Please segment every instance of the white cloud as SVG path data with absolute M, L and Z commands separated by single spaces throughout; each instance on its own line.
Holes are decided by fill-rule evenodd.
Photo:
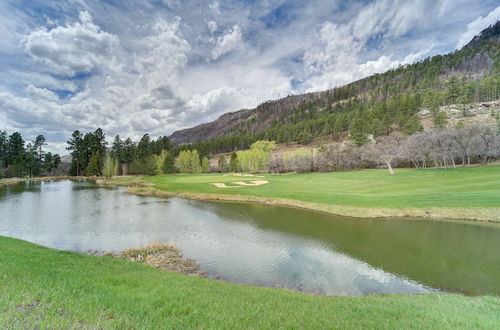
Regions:
M 459 49 L 469 42 L 472 38 L 485 28 L 497 22 L 500 18 L 500 5 L 493 10 L 485 17 L 481 16 L 476 19 L 468 24 L 466 32 L 461 35 L 455 49 Z
M 353 19 L 344 23 L 336 23 L 328 21 L 322 23 L 318 32 L 314 32 L 303 57 L 304 68 L 311 74 L 305 83 L 307 91 L 317 91 L 331 88 L 354 81 L 375 73 L 379 73 L 403 64 L 411 63 L 423 57 L 430 49 L 409 54 L 401 59 L 394 59 L 393 54 L 381 55 L 375 60 L 362 61 L 362 54 L 366 51 L 370 38 L 379 37 L 378 43 L 382 45 L 389 40 L 397 38 L 407 33 L 422 21 L 426 7 L 425 2 L 416 1 L 410 2 L 378 0 L 362 8 Z
M 51 72 L 68 76 L 73 76 L 78 73 L 88 73 L 101 64 L 111 60 L 114 52 L 119 46 L 119 41 L 117 37 L 111 34 L 102 31 L 98 26 L 93 23 L 91 15 L 87 12 L 83 11 L 79 15 L 80 21 L 72 25 L 65 26 L 61 26 L 48 30 L 44 28 L 37 29 L 26 36 L 23 41 L 26 52 L 37 61 L 44 63 Z
M 216 44 L 211 54 L 213 59 L 216 59 L 223 55 L 232 51 L 238 48 L 242 47 L 242 34 L 240 26 L 236 24 L 230 29 L 226 30 L 224 34 L 217 39 Z
M 62 28 L 58 27 L 45 33 L 52 35 L 51 42 L 47 47 L 51 50 L 42 62 L 55 72 L 64 72 L 69 75 L 106 64 L 106 69 L 92 75 L 78 92 L 66 100 L 62 100 L 53 92 L 47 89 L 29 85 L 25 90 L 26 96 L 17 96 L 9 92 L 0 93 L 0 107 L 6 111 L 18 127 L 23 127 L 26 134 L 40 128 L 32 123 L 42 123 L 46 127 L 52 127 L 68 135 L 73 129 L 92 130 L 100 126 L 109 134 L 124 134 L 137 138 L 145 131 L 155 134 L 163 134 L 174 129 L 176 124 L 171 115 L 186 109 L 182 88 L 178 84 L 179 72 L 185 67 L 190 46 L 179 32 L 180 19 L 170 22 L 160 19 L 151 24 L 151 33 L 138 43 L 136 51 L 130 54 L 122 52 L 112 54 L 121 56 L 113 59 L 114 64 L 100 63 L 96 60 L 107 62 L 104 58 L 99 58 L 95 52 L 88 51 L 91 47 L 86 44 L 81 55 L 84 59 L 79 63 L 74 62 L 75 54 L 65 56 L 63 61 L 56 67 L 51 51 L 65 47 L 73 51 L 85 34 L 92 42 L 109 36 L 95 36 L 103 33 L 98 26 L 94 25 L 87 14 L 82 14 L 79 22 Z M 67 46 L 69 35 L 76 35 L 75 44 Z M 32 41 L 36 33 L 30 33 L 28 39 Z M 102 48 L 98 42 L 97 49 Z M 47 76 L 42 75 L 40 80 Z
M 66 140 L 74 129 L 89 131 L 101 126 L 110 137 L 116 134 L 137 139 L 146 132 L 154 136 L 169 134 L 178 129 L 209 121 L 226 112 L 255 106 L 264 101 L 300 92 L 321 90 L 344 84 L 374 73 L 415 61 L 432 52 L 446 52 L 460 35 L 458 27 L 471 23 L 468 31 L 476 31 L 491 15 L 491 4 L 462 1 L 461 5 L 448 1 L 403 1 L 375 0 L 367 4 L 353 3 L 340 5 L 340 1 L 298 1 L 286 6 L 281 2 L 260 2 L 251 4 L 233 1 L 211 2 L 168 0 L 159 1 L 123 2 L 107 4 L 94 0 L 58 2 L 58 15 L 27 15 L 13 4 L 0 3 L 0 120 L 9 131 L 21 130 L 27 141 L 40 133 L 52 134 L 58 143 Z M 42 9 L 28 8 L 31 13 Z M 85 10 L 76 18 L 79 10 Z

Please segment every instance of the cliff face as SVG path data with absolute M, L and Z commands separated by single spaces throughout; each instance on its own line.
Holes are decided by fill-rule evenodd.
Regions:
M 477 80 L 499 70 L 500 36 L 500 21 L 484 30 L 460 50 L 446 55 L 440 55 L 429 58 L 417 63 L 370 76 L 344 86 L 320 92 L 295 95 L 276 100 L 266 102 L 253 109 L 246 109 L 225 114 L 214 121 L 175 132 L 169 137 L 174 145 L 182 145 L 223 136 L 228 136 L 262 131 L 267 129 L 277 122 L 285 125 L 290 124 L 289 119 L 301 106 L 306 107 L 312 111 L 320 111 L 327 106 L 353 98 L 371 97 L 372 99 L 383 100 L 393 93 L 410 93 L 418 91 L 420 84 L 425 82 L 431 72 L 438 72 L 439 84 L 426 87 L 438 90 L 445 88 L 444 82 L 453 76 L 464 77 L 468 80 Z

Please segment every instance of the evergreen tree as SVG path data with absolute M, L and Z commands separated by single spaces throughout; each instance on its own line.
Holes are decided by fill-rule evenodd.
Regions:
M 416 115 L 412 115 L 407 121 L 404 125 L 403 128 L 403 132 L 408 135 L 411 135 L 423 130 L 423 127 L 418 116 Z
M 458 98 L 461 94 L 460 83 L 456 76 L 452 76 L 447 82 L 447 89 L 448 87 L 447 96 L 448 102 L 452 103 L 456 103 Z
M 219 171 L 223 173 L 227 171 L 228 170 L 227 166 L 228 167 L 226 160 L 226 158 L 222 155 L 221 155 L 218 160 L 218 167 Z
M 99 153 L 99 152 L 94 151 L 96 152 L 93 152 L 86 167 L 85 172 L 86 176 L 98 176 L 100 175 L 101 161 Z
M 144 134 L 143 136 L 137 145 L 136 150 L 136 158 L 141 159 L 145 159 L 150 155 L 152 154 L 151 149 L 151 141 L 149 135 L 150 134 Z
M 120 165 L 125 163 L 124 156 L 124 143 L 121 139 L 119 135 L 116 135 L 113 141 L 111 149 L 111 156 L 117 160 Z
M 363 120 L 358 117 L 353 120 L 349 134 L 349 138 L 353 141 L 356 146 L 361 146 L 365 144 L 369 141 L 367 130 L 368 132 L 367 126 L 364 120 Z
M 38 169 L 37 148 L 37 147 L 30 143 L 27 144 L 24 156 L 24 168 L 25 168 L 27 172 L 29 177 L 32 177 L 37 175 Z
M 77 130 L 75 130 L 70 138 L 67 142 L 68 146 L 66 149 L 70 151 L 71 156 L 71 160 L 70 175 L 81 175 L 81 172 L 84 168 L 84 155 L 83 136 L 81 132 Z
M 22 160 L 24 156 L 25 151 L 24 146 L 25 143 L 20 133 L 16 132 L 12 134 L 9 137 L 7 145 L 7 151 L 8 163 L 13 163 L 14 160 Z
M 7 151 L 8 141 L 7 132 L 5 131 L 0 131 L 0 168 L 5 168 L 7 165 Z
M 308 144 L 312 142 L 313 138 L 313 137 L 309 129 L 305 128 L 306 129 L 301 130 L 298 135 L 297 138 L 297 142 L 300 144 Z
M 163 167 L 163 173 L 167 174 L 171 174 L 176 172 L 175 164 L 175 160 L 171 153 L 172 152 L 167 152 L 164 160 Z
M 341 135 L 343 131 L 342 122 L 343 121 L 339 118 L 338 117 L 335 121 L 334 127 L 333 130 L 333 137 L 336 139 L 338 139 Z
M 127 172 L 131 165 L 134 159 L 135 152 L 136 146 L 134 142 L 129 138 L 128 138 L 124 141 L 123 146 L 123 158 L 122 160 L 123 162 L 121 166 L 122 168 L 122 175 L 127 175 Z
M 446 127 L 448 122 L 448 118 L 446 112 L 442 111 L 439 111 L 433 118 L 433 122 L 435 127 L 440 128 L 444 128 Z
M 33 144 L 35 149 L 37 149 L 37 159 L 39 163 L 39 166 L 41 166 L 43 160 L 44 154 L 43 149 L 42 149 L 44 145 L 47 145 L 45 137 L 42 135 L 38 135 L 35 140 Z
M 231 172 L 238 172 L 240 167 L 238 157 L 235 151 L 231 155 L 230 161 L 229 168 Z

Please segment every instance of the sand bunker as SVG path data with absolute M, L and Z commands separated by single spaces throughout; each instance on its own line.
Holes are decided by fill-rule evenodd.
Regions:
M 231 183 L 240 185 L 245 186 L 257 186 L 265 184 L 269 183 L 268 182 L 267 180 L 258 180 L 254 181 L 250 181 L 250 183 L 240 181 L 236 182 L 231 182 Z
M 236 184 L 239 186 L 228 186 L 224 183 L 209 183 L 219 188 L 239 188 L 243 186 L 257 186 L 269 183 L 267 180 L 253 180 L 255 181 L 243 182 L 244 181 L 231 182 L 232 184 Z
M 227 174 L 223 174 L 223 176 L 237 176 L 254 177 L 265 177 L 263 176 L 251 174 L 234 173 L 225 173 Z
M 227 186 L 226 184 L 222 183 L 210 183 L 210 184 L 215 186 L 219 188 L 239 188 L 243 186 Z

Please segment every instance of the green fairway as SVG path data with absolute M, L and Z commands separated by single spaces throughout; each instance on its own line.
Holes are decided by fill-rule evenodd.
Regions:
M 424 170 L 398 169 L 393 177 L 385 170 L 370 170 L 347 172 L 274 175 L 268 174 L 250 177 L 215 174 L 181 175 L 168 175 L 145 177 L 143 181 L 152 184 L 158 195 L 158 190 L 193 198 L 259 201 L 309 208 L 343 215 L 362 216 L 409 216 L 500 221 L 500 166 L 485 166 L 450 169 L 430 169 Z M 235 186 L 230 181 L 268 180 L 268 184 L 257 186 L 243 186 L 236 188 L 218 188 L 209 183 L 218 182 Z M 132 192 L 147 194 L 151 187 L 141 187 Z M 121 179 L 125 181 L 138 179 Z
M 347 328 L 493 328 L 500 323 L 500 299 L 492 297 L 467 297 L 453 294 L 368 296 L 362 297 L 328 297 L 314 296 L 278 289 L 252 287 L 166 272 L 142 265 L 112 258 L 81 255 L 76 253 L 53 250 L 10 238 L 0 237 L 0 328 L 152 328 Z

